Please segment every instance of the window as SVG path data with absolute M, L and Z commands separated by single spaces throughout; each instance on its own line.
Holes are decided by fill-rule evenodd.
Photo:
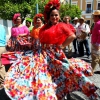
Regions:
M 68 3 L 68 0 L 65 1 Z
M 86 13 L 91 13 L 91 4 L 87 4 Z
M 77 5 L 77 3 L 72 3 L 72 5 Z
M 98 10 L 100 10 L 100 2 L 98 2 Z
M 71 5 L 75 5 L 76 6 L 77 5 L 77 1 L 75 1 L 71 3 L 73 4 Z

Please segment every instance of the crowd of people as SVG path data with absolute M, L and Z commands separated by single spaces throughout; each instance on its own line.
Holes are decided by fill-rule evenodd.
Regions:
M 71 22 L 70 24 L 71 18 L 69 15 L 64 16 L 63 21 L 61 21 L 59 9 L 60 9 L 60 4 L 59 0 L 50 0 L 45 6 L 43 14 L 42 13 L 36 14 L 32 20 L 30 18 L 26 18 L 26 25 L 23 25 L 22 22 L 21 14 L 19 13 L 14 14 L 13 19 L 14 26 L 11 29 L 11 35 L 6 47 L 6 33 L 3 27 L 0 24 L 0 31 L 1 35 L 0 40 L 0 89 L 4 88 L 5 91 L 8 96 L 11 100 L 62 100 L 66 97 L 65 96 L 74 91 L 80 91 L 86 95 L 90 100 L 96 100 L 98 97 L 98 93 L 97 95 L 96 91 L 98 88 L 95 84 L 88 79 L 88 75 L 89 76 L 93 75 L 95 69 L 98 63 L 100 67 L 100 11 L 98 10 L 93 13 L 94 26 L 90 29 L 89 25 L 85 23 L 85 21 L 84 17 L 80 17 L 80 18 L 75 17 L 73 20 L 73 25 Z M 78 58 L 72 58 L 68 59 L 65 53 L 66 52 L 66 48 L 68 45 L 68 56 L 72 56 L 72 45 L 74 46 L 74 50 L 75 54 L 79 53 L 79 56 L 84 56 L 84 47 L 85 45 L 86 53 L 88 59 L 91 53 L 92 61 L 91 65 L 88 63 Z M 91 40 L 92 50 L 90 54 L 90 51 L 88 37 L 89 33 L 93 34 L 91 36 Z M 10 67 L 6 74 L 4 65 L 7 65 L 5 64 L 10 64 Z M 32 27 L 32 21 L 33 22 L 34 27 L 33 25 Z

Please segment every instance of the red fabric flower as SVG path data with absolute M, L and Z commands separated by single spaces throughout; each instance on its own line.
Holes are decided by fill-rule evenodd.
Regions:
M 35 15 L 34 20 L 34 25 L 36 22 L 37 17 L 38 18 L 42 18 L 43 16 L 43 14 L 41 13 L 39 13 Z
M 48 16 L 50 12 L 50 9 L 54 7 L 58 10 L 60 9 L 60 4 L 59 0 L 50 0 L 48 4 L 45 6 L 44 11 L 44 18 L 47 23 L 48 19 Z
M 22 15 L 20 13 L 16 13 L 15 15 L 14 13 L 13 19 L 13 23 L 16 24 L 16 20 L 18 16 L 19 17 Z

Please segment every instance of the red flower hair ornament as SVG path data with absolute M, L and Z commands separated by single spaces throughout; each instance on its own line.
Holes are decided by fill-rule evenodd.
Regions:
M 35 15 L 34 18 L 34 25 L 36 22 L 37 18 L 43 18 L 44 15 L 41 13 L 39 13 Z
M 16 19 L 22 15 L 19 13 L 15 13 L 13 17 L 13 23 L 16 24 Z
M 60 1 L 58 0 L 50 0 L 48 4 L 47 3 L 44 9 L 44 16 L 45 22 L 48 22 L 48 19 L 50 11 L 54 6 L 58 11 L 60 8 Z

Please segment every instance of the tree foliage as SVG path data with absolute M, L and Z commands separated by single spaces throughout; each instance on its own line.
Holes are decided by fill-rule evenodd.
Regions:
M 62 19 L 65 15 L 66 15 L 70 16 L 73 20 L 74 17 L 80 17 L 82 11 L 80 10 L 78 6 L 67 4 L 63 5 L 62 3 L 61 6 L 60 11 L 61 13 L 60 14 Z
M 14 14 L 20 12 L 18 13 L 22 13 L 21 14 L 24 19 L 26 16 L 27 15 L 33 13 L 35 13 L 35 8 L 34 10 L 36 2 L 33 2 L 33 0 L 0 0 L 0 17 L 4 19 L 12 19 L 12 17 Z
M 3 19 L 9 19 L 11 20 L 13 15 L 18 12 L 21 13 L 22 17 L 24 17 L 24 19 L 27 15 L 31 15 L 32 19 L 33 17 L 36 13 L 36 4 L 38 1 L 39 13 L 43 13 L 45 4 L 50 0 L 0 0 L 0 17 Z M 72 17 L 73 18 L 77 16 L 78 18 L 81 14 L 81 10 L 77 7 L 79 6 L 72 6 L 68 4 L 61 4 L 60 13 L 62 19 L 65 15 L 68 15 Z

